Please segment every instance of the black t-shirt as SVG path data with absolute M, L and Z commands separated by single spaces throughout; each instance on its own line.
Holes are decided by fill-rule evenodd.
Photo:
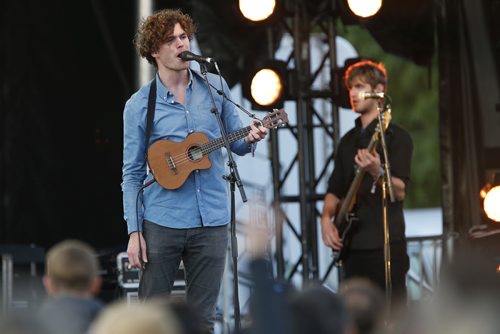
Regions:
M 373 179 L 369 173 L 365 173 L 358 192 L 354 212 L 359 219 L 354 225 L 350 233 L 352 249 L 374 249 L 383 247 L 382 191 L 380 186 L 377 186 L 375 192 L 371 194 Z M 335 167 L 328 184 L 328 192 L 336 195 L 339 199 L 343 199 L 347 193 L 355 174 L 355 165 L 354 158 L 358 149 L 367 148 L 374 134 L 377 124 L 376 118 L 366 129 L 362 129 L 359 117 L 356 121 L 356 126 L 343 136 L 339 144 L 335 159 Z M 408 132 L 400 127 L 391 123 L 386 130 L 386 141 L 392 176 L 399 178 L 405 183 L 407 189 L 410 178 L 410 170 L 413 147 L 412 141 Z M 403 212 L 403 202 L 397 200 L 391 204 L 388 197 L 388 212 L 389 232 L 391 243 L 405 240 L 405 226 Z M 376 148 L 382 162 L 384 162 L 380 141 Z

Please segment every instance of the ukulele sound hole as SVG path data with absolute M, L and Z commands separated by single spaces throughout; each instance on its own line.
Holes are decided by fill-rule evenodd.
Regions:
M 199 146 L 194 146 L 188 149 L 188 156 L 190 160 L 194 161 L 201 160 L 203 156 L 201 149 Z

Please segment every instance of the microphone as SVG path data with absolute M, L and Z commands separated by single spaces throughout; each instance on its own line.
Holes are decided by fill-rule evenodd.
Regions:
M 200 63 L 215 63 L 215 61 L 213 58 L 205 57 L 198 55 L 195 54 L 189 51 L 184 51 L 179 54 L 179 56 L 180 58 L 185 61 L 192 61 L 192 60 L 196 61 Z
M 382 92 L 360 92 L 358 95 L 358 96 L 360 100 L 373 99 L 383 99 L 385 98 L 385 94 Z

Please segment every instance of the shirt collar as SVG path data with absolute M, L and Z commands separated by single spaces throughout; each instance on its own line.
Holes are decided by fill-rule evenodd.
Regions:
M 159 76 L 159 72 L 157 72 L 155 78 L 156 76 L 157 86 L 157 96 L 159 96 L 164 102 L 173 101 L 174 96 L 172 92 L 169 91 L 167 87 L 165 87 L 161 81 Z M 193 72 L 189 67 L 188 69 L 188 83 L 187 87 L 191 88 L 192 87 L 193 77 Z
M 358 128 L 361 133 L 367 132 L 370 133 L 374 133 L 376 127 L 378 122 L 377 118 L 376 118 L 365 128 L 362 127 L 361 121 L 361 117 L 359 117 L 355 119 L 355 127 Z
M 367 133 L 371 135 L 375 132 L 378 123 L 378 119 L 376 117 L 366 128 L 362 128 L 360 117 L 358 117 L 355 121 L 355 126 L 361 134 Z M 388 134 L 392 134 L 392 128 L 390 126 L 385 129 L 386 136 Z

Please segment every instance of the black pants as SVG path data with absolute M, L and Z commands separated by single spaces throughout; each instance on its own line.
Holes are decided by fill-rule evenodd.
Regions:
M 144 300 L 152 297 L 170 294 L 176 277 L 181 259 L 183 260 L 185 269 L 187 294 L 187 301 L 196 306 L 206 322 L 206 326 L 213 332 L 215 317 L 215 310 L 225 267 L 228 237 L 227 226 L 191 228 L 187 229 L 175 229 L 164 227 L 145 221 L 144 226 L 144 235 L 147 245 L 148 262 L 140 280 L 139 291 L 139 297 Z
M 385 274 L 384 255 L 383 248 L 378 249 L 360 250 L 351 249 L 344 260 L 343 265 L 343 278 L 348 279 L 354 277 L 360 277 L 369 279 L 385 291 Z M 391 304 L 395 306 L 405 304 L 407 299 L 406 282 L 406 274 L 409 268 L 409 258 L 407 254 L 406 243 L 400 242 L 391 245 L 391 273 L 392 293 Z

